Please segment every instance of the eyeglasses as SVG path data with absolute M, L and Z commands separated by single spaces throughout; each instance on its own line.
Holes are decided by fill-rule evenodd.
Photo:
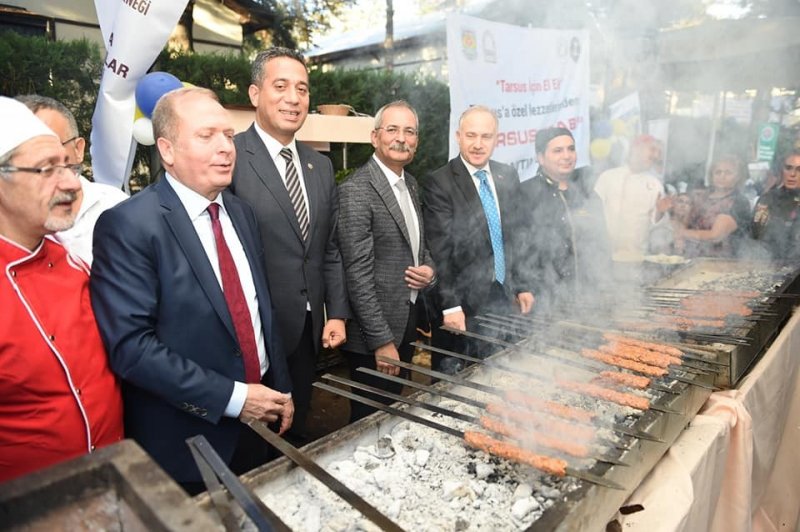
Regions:
M 78 136 L 74 136 L 62 142 L 61 141 L 62 146 L 66 146 L 66 144 L 67 144 L 78 139 L 80 137 Z
M 418 130 L 414 128 L 401 128 L 397 126 L 390 125 L 385 127 L 378 127 L 374 129 L 378 130 L 382 129 L 391 136 L 397 136 L 401 131 L 405 136 L 412 137 L 416 137 L 418 134 Z
M 62 170 L 70 172 L 73 176 L 77 176 L 82 173 L 83 168 L 83 164 L 63 164 L 59 165 L 51 165 L 40 168 L 7 166 L 0 166 L 0 172 L 8 173 L 19 172 L 31 173 L 38 174 L 46 179 L 53 177 L 58 172 Z
M 791 172 L 796 171 L 800 172 L 800 165 L 794 166 L 786 164 L 785 166 L 784 164 L 784 170 L 787 172 Z

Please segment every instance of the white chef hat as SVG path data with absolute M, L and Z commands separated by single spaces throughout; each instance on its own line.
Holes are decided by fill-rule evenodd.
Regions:
M 57 137 L 55 133 L 50 129 L 29 109 L 23 103 L 11 98 L 0 96 L 0 142 L 0 157 L 4 156 L 20 145 L 37 136 L 50 135 Z

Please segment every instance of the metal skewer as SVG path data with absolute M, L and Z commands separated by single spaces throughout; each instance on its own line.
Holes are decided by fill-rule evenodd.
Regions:
M 418 390 L 424 391 L 432 395 L 436 395 L 469 405 L 481 409 L 487 409 L 488 403 L 480 401 L 437 387 L 431 386 L 416 382 L 412 380 L 385 374 L 369 368 L 360 367 L 356 370 L 385 380 L 403 385 Z M 602 445 L 608 447 L 615 447 L 621 450 L 630 450 L 630 445 L 625 443 L 621 440 L 613 440 L 605 438 L 601 436 L 596 436 L 596 440 Z M 587 427 L 597 428 L 595 425 L 577 420 L 568 420 L 545 411 L 535 411 L 536 414 L 548 418 L 554 418 L 566 423 Z M 616 429 L 612 427 L 600 427 L 601 429 L 611 431 L 626 436 L 637 438 L 636 431 L 631 430 L 626 427 L 620 427 Z
M 407 369 L 458 385 L 471 388 L 502 397 L 506 398 L 506 392 L 499 388 L 471 381 L 461 378 L 432 370 L 413 364 L 408 363 L 385 357 L 378 356 L 377 359 L 383 362 Z M 577 395 L 582 395 L 565 389 L 564 394 Z M 665 413 L 680 414 L 679 412 L 670 409 L 666 409 Z M 636 437 L 641 437 L 641 439 L 654 439 L 649 434 L 644 437 L 637 434 Z M 598 422 L 603 423 L 603 421 L 598 419 Z M 616 425 L 612 425 L 616 430 Z
M 263 422 L 256 420 L 251 420 L 246 423 L 265 440 L 274 447 L 340 497 L 383 530 L 398 532 L 403 532 L 403 529 L 360 496 L 331 475 L 310 458 L 270 430 Z
M 446 416 L 461 420 L 481 427 L 481 419 L 474 416 L 457 412 L 413 398 L 396 394 L 368 385 L 330 374 L 326 374 L 321 377 L 330 381 L 349 386 L 352 389 L 357 389 L 400 402 Z M 614 465 L 628 466 L 628 464 L 610 456 L 604 454 L 587 455 L 582 457 Z M 552 448 L 547 445 L 542 445 L 542 447 Z
M 464 441 L 465 433 L 434 421 L 412 414 L 404 410 L 398 409 L 350 392 L 345 391 L 339 388 L 315 381 L 314 386 L 383 411 L 388 413 L 423 425 L 456 437 Z M 600 486 L 621 490 L 626 490 L 623 486 L 599 476 L 585 471 L 577 470 L 568 466 L 566 469 L 566 474 Z

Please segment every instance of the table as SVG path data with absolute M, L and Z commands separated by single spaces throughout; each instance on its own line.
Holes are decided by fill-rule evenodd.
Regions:
M 800 371 L 800 312 L 795 312 L 759 362 L 735 389 L 714 393 L 687 428 L 629 498 L 625 505 L 641 504 L 645 510 L 629 515 L 616 517 L 625 531 L 708 531 L 719 532 L 752 531 L 800 531 Z

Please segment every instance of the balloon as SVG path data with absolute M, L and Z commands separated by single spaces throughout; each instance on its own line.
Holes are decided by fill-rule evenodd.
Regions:
M 151 146 L 155 144 L 155 141 L 152 122 L 148 117 L 142 117 L 133 122 L 133 138 L 140 144 L 147 146 Z
M 610 140 L 604 138 L 600 138 L 592 141 L 590 145 L 590 152 L 593 160 L 602 160 L 606 159 L 609 155 L 611 151 L 612 144 Z
M 140 118 L 144 117 L 144 115 L 138 105 L 135 108 L 134 121 L 138 120 Z
M 593 122 L 592 123 L 592 137 L 596 139 L 603 138 L 609 138 L 614 131 L 611 122 L 607 120 L 598 120 Z
M 164 72 L 151 72 L 143 77 L 138 83 L 135 90 L 135 95 L 136 103 L 146 118 L 150 118 L 153 110 L 159 98 L 171 90 L 182 88 L 183 86 L 180 80 L 171 74 Z
M 628 136 L 628 132 L 629 128 L 627 123 L 620 119 L 613 119 L 611 122 L 612 129 L 614 134 L 618 136 Z
M 195 85 L 191 83 L 184 81 L 182 82 L 181 82 L 183 87 L 186 88 L 190 88 L 195 87 Z

